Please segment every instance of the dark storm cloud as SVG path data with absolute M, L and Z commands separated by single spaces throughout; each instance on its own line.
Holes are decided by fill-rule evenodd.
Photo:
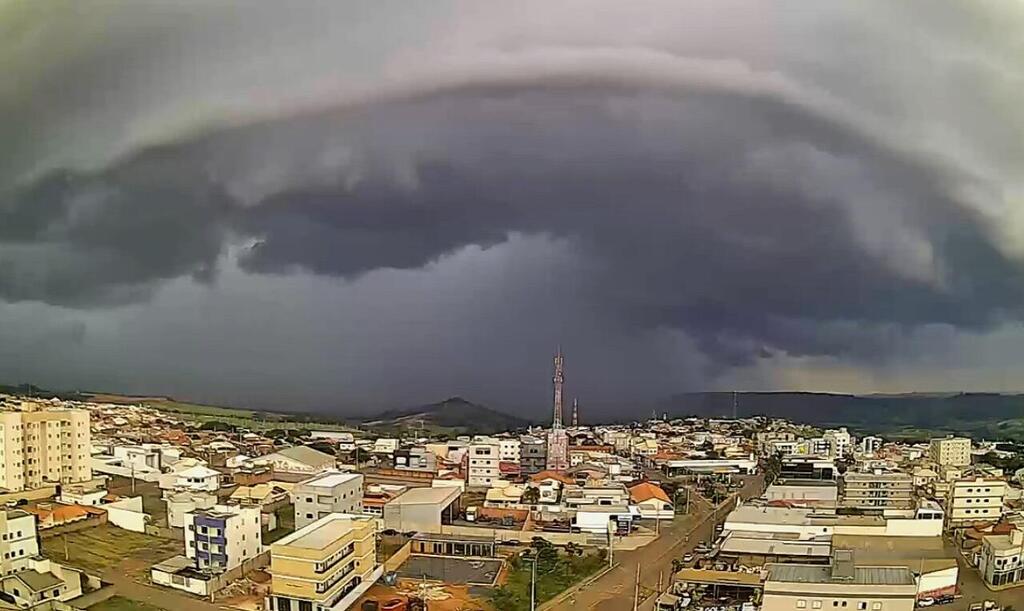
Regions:
M 1021 114 L 1006 103 L 1021 78 L 1018 34 L 993 18 L 995 4 L 973 13 L 949 4 L 930 11 L 913 32 L 897 27 L 919 18 L 878 4 L 778 13 L 778 31 L 763 32 L 757 23 L 763 4 L 732 16 L 736 33 L 710 36 L 699 26 L 709 5 L 661 6 L 671 32 L 647 25 L 619 30 L 612 16 L 584 26 L 556 11 L 550 21 L 573 25 L 552 33 L 548 25 L 471 11 L 464 28 L 438 28 L 438 47 L 419 29 L 394 26 L 413 40 L 424 62 L 386 62 L 389 51 L 368 40 L 359 48 L 309 49 L 281 34 L 268 47 L 319 66 L 319 56 L 335 57 L 340 66 L 378 67 L 380 74 L 353 74 L 354 86 L 289 99 L 287 71 L 300 72 L 301 61 L 273 62 L 253 85 L 223 67 L 245 63 L 220 10 L 211 23 L 181 15 L 197 51 L 164 34 L 149 48 L 138 31 L 126 42 L 90 51 L 103 61 L 100 83 L 119 83 L 113 52 L 141 48 L 125 75 L 151 74 L 171 55 L 227 57 L 186 91 L 219 92 L 214 74 L 239 81 L 247 111 L 227 122 L 200 116 L 187 131 L 124 128 L 105 142 L 81 120 L 61 119 L 99 151 L 87 164 L 89 146 L 75 142 L 56 152 L 30 137 L 33 123 L 0 126 L 14 138 L 0 161 L 0 225 L 0 299 L 85 307 L 144 302 L 162 283 L 180 276 L 215 282 L 217 265 L 236 244 L 238 265 L 256 278 L 305 271 L 352 281 L 383 269 L 419 270 L 469 246 L 494 246 L 515 235 L 544 236 L 565 244 L 581 262 L 576 298 L 612 324 L 635 333 L 682 331 L 718 371 L 783 354 L 794 357 L 827 355 L 860 361 L 891 353 L 904 336 L 930 324 L 977 332 L 1021 319 L 1024 294 L 1023 231 L 1013 169 L 1024 166 Z M 79 59 L 39 78 L 35 87 L 48 92 L 56 75 L 87 72 L 91 64 Z M 929 71 L 933 57 L 957 89 L 973 84 L 974 97 L 943 89 Z M 170 95 L 170 85 L 146 80 L 141 107 L 163 107 L 154 90 Z M 332 74 L 328 62 L 294 80 L 306 86 Z M 56 120 L 76 105 L 60 99 L 38 114 Z M 111 104 L 131 106 L 126 124 L 148 126 L 146 113 L 117 98 Z M 96 110 L 101 125 L 121 124 L 115 111 Z M 274 10 L 259 4 L 253 23 L 270 23 Z M 909 35 L 923 50 L 895 54 Z M 40 119 L 14 101 L 11 116 Z M 536 302 L 546 299 L 551 284 L 537 281 Z M 307 17 L 295 17 L 296 33 L 313 26 Z M 477 54 L 475 36 L 494 46 Z M 962 130 L 951 129 L 949 119 L 963 117 Z M 118 14 L 118 30 L 134 22 Z

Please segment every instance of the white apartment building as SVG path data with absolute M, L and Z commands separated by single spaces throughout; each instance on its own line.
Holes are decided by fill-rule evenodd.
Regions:
M 970 438 L 958 438 L 950 436 L 951 437 L 933 439 L 930 441 L 929 452 L 931 460 L 941 466 L 948 466 L 961 467 L 971 465 L 971 451 L 972 443 Z
M 900 472 L 883 473 L 879 472 L 867 473 L 847 472 L 842 478 L 840 506 L 849 508 L 870 509 L 910 509 L 915 507 L 913 480 L 911 475 Z
M 256 556 L 262 551 L 260 512 L 258 507 L 218 505 L 210 509 L 198 510 L 185 514 L 185 555 L 193 561 L 198 570 L 226 571 L 238 566 L 243 562 Z
M 996 520 L 1000 519 L 1007 485 L 1005 481 L 996 479 L 988 479 L 979 477 L 974 479 L 965 479 L 954 482 L 950 487 L 947 499 L 946 512 L 947 526 L 954 528 L 977 522 Z
M 501 461 L 519 463 L 521 459 L 521 441 L 516 438 L 501 438 L 499 441 L 499 456 Z
M 40 488 L 48 484 L 85 482 L 92 479 L 90 460 L 91 441 L 88 412 L 84 410 L 66 409 L 22 401 L 20 408 L 6 408 L 0 412 L 0 488 L 12 491 Z
M 828 446 L 828 456 L 835 459 L 844 458 L 849 455 L 851 450 L 852 440 L 847 428 L 843 427 L 837 429 L 831 429 L 824 432 L 823 437 Z
M 861 439 L 860 446 L 861 454 L 872 455 L 878 452 L 881 448 L 883 444 L 882 438 L 874 436 L 866 436 Z
M 334 471 L 327 471 L 295 485 L 291 492 L 295 514 L 295 528 L 299 529 L 333 513 L 362 514 L 363 483 L 364 479 L 363 474 Z
M 0 574 L 5 575 L 25 569 L 30 559 L 39 555 L 39 550 L 36 529 L 35 516 L 19 509 L 0 511 Z
M 467 486 L 472 487 L 490 487 L 492 483 L 500 479 L 499 463 L 500 459 L 500 444 L 497 439 L 477 436 L 473 440 L 468 449 Z

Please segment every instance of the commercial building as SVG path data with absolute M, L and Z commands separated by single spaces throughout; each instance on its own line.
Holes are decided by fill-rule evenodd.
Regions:
M 1002 514 L 1002 508 L 1007 486 L 1005 481 L 997 479 L 979 477 L 972 479 L 964 479 L 953 482 L 949 489 L 947 497 L 946 514 L 947 526 L 951 528 L 961 527 L 978 522 L 998 520 Z
M 777 479 L 772 484 L 768 486 L 763 496 L 765 500 L 800 506 L 830 508 L 835 508 L 838 503 L 838 486 L 834 480 L 819 480 Z
M 434 487 L 430 488 L 411 488 L 385 505 L 383 509 L 384 528 L 404 532 L 440 533 L 442 525 L 450 524 L 460 511 L 459 500 L 461 496 L 460 489 L 453 487 Z
M 295 515 L 295 527 L 300 529 L 333 513 L 342 513 L 357 514 L 362 513 L 363 475 L 356 473 L 346 473 L 338 471 L 327 471 L 311 478 L 297 483 L 291 491 Z
M 831 565 L 789 564 L 770 564 L 766 566 L 762 605 L 762 611 L 826 610 L 843 609 L 850 611 L 913 611 L 916 603 L 917 587 L 914 575 L 908 567 L 859 566 L 854 564 L 853 555 L 849 550 L 834 550 Z
M 46 485 L 85 482 L 92 479 L 90 458 L 91 442 L 88 411 L 60 408 L 29 402 L 21 402 L 20 407 L 12 408 L 5 405 L 0 412 L 0 488 L 14 492 L 42 487 Z
M 547 465 L 547 448 L 546 439 L 532 436 L 524 436 L 520 438 L 521 444 L 520 450 L 521 454 L 520 463 L 521 473 L 526 476 L 534 475 L 545 470 Z
M 942 466 L 948 466 L 961 467 L 971 465 L 971 449 L 972 443 L 970 438 L 958 438 L 950 436 L 950 437 L 933 439 L 930 441 L 929 454 L 932 461 Z
M 267 608 L 273 611 L 323 611 L 348 609 L 380 576 L 383 570 L 376 562 L 376 519 L 368 516 L 334 513 L 307 525 L 270 546 L 272 579 Z
M 835 464 L 830 460 L 817 457 L 788 455 L 782 458 L 779 475 L 779 479 L 799 479 L 832 480 L 836 479 L 836 471 Z
M 22 510 L 10 510 L 0 511 L 0 574 L 5 575 L 22 570 L 27 564 L 30 558 L 37 556 L 39 552 L 35 520 L 35 516 Z
M 1009 534 L 1001 535 L 988 535 L 983 538 L 978 567 L 982 577 L 987 585 L 998 588 L 1017 586 L 1024 580 L 1024 532 L 1014 529 Z
M 467 480 L 467 487 L 490 487 L 492 483 L 500 479 L 499 465 L 500 461 L 500 446 L 497 439 L 482 437 L 475 437 L 468 450 Z
M 887 473 L 847 473 L 842 478 L 840 506 L 848 508 L 867 509 L 911 509 L 915 508 L 913 480 L 911 475 L 899 472 Z
M 260 513 L 258 508 L 252 507 L 218 505 L 210 509 L 202 509 L 184 515 L 185 555 L 194 562 L 195 568 L 202 571 L 217 572 L 230 570 L 255 557 L 262 552 Z

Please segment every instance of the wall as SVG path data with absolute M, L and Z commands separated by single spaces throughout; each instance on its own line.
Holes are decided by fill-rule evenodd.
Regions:
M 57 486 L 46 486 L 31 490 L 26 490 L 15 492 L 0 493 L 0 504 L 6 504 L 15 502 L 22 499 L 34 501 L 46 499 L 56 496 L 57 492 Z
M 135 532 L 145 533 L 147 523 L 149 516 L 143 512 L 142 496 L 128 498 L 102 506 L 108 513 L 108 522 L 121 528 Z
M 943 594 L 954 589 L 957 583 L 958 575 L 958 567 L 952 567 L 948 569 L 926 573 L 919 578 L 919 584 L 918 591 L 919 595 L 924 595 L 935 596 Z
M 912 519 L 889 519 L 886 523 L 885 536 L 911 536 L 938 537 L 942 535 L 943 525 L 943 520 L 939 519 L 926 520 Z
M 46 539 L 72 532 L 93 528 L 99 526 L 108 522 L 108 516 L 106 512 L 94 514 L 87 519 L 69 523 L 55 527 L 38 531 L 40 539 Z
M 404 564 L 409 557 L 411 552 L 411 540 L 408 541 L 400 548 L 388 559 L 384 562 L 383 566 L 385 572 L 397 571 L 402 564 Z
M 128 478 L 133 477 L 133 472 L 131 468 L 127 467 L 107 464 L 105 459 L 101 459 L 93 457 L 91 459 L 91 470 L 95 472 L 111 475 L 116 475 Z M 135 469 L 134 474 L 134 478 L 139 481 L 148 482 L 158 482 L 160 473 L 157 471 L 149 472 L 145 472 Z

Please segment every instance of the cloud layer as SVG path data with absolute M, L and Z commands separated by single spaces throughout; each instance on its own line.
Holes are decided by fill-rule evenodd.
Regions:
M 479 361 L 450 358 L 462 332 L 479 339 L 478 355 L 497 355 L 518 337 L 530 337 L 531 349 L 506 363 L 512 387 L 538 375 L 526 362 L 547 357 L 541 342 L 569 339 L 599 352 L 584 365 L 594 381 L 599 369 L 622 368 L 601 391 L 613 397 L 714 385 L 734 372 L 811 357 L 855 369 L 918 360 L 922 335 L 991 334 L 1020 323 L 1024 301 L 1024 116 L 1012 100 L 1024 99 L 1024 8 L 1006 3 L 871 3 L 810 7 L 786 3 L 652 3 L 641 12 L 616 2 L 502 7 L 440 3 L 411 10 L 387 3 L 326 3 L 300 16 L 268 1 L 241 15 L 218 3 L 197 7 L 129 3 L 108 14 L 84 16 L 71 5 L 0 5 L 0 67 L 18 76 L 0 90 L 0 301 L 94 318 L 93 329 L 141 311 L 153 319 L 168 291 L 199 290 L 244 310 L 245 302 L 224 287 L 243 282 L 255 295 L 278 292 L 283 278 L 317 275 L 359 302 L 355 318 L 390 308 L 439 335 L 430 350 L 398 330 L 380 329 L 352 345 L 340 336 L 319 357 L 349 361 L 355 348 L 387 344 L 405 366 L 446 353 L 459 379 L 495 377 Z M 395 303 L 414 284 L 445 275 L 444 267 L 485 255 L 515 277 L 466 275 L 458 289 L 460 319 L 417 315 L 417 303 Z M 383 381 L 355 383 L 362 398 L 408 396 L 437 391 L 438 367 L 425 367 L 423 375 L 406 376 L 395 396 Z M 299 329 L 288 310 L 328 296 L 311 289 L 288 299 L 275 293 L 263 324 Z M 467 296 L 496 285 L 514 290 L 519 316 Z M 164 386 L 232 400 L 214 379 L 191 386 L 152 374 Z M 335 387 L 323 372 L 300 402 L 326 402 Z M 241 346 L 255 329 L 230 324 L 222 344 Z M 197 315 L 181 325 L 194 331 L 225 325 Z M 372 360 L 346 366 L 363 373 L 388 364 Z M 254 368 L 267 366 L 264 357 L 241 355 Z M 599 355 L 625 349 L 621 364 Z

